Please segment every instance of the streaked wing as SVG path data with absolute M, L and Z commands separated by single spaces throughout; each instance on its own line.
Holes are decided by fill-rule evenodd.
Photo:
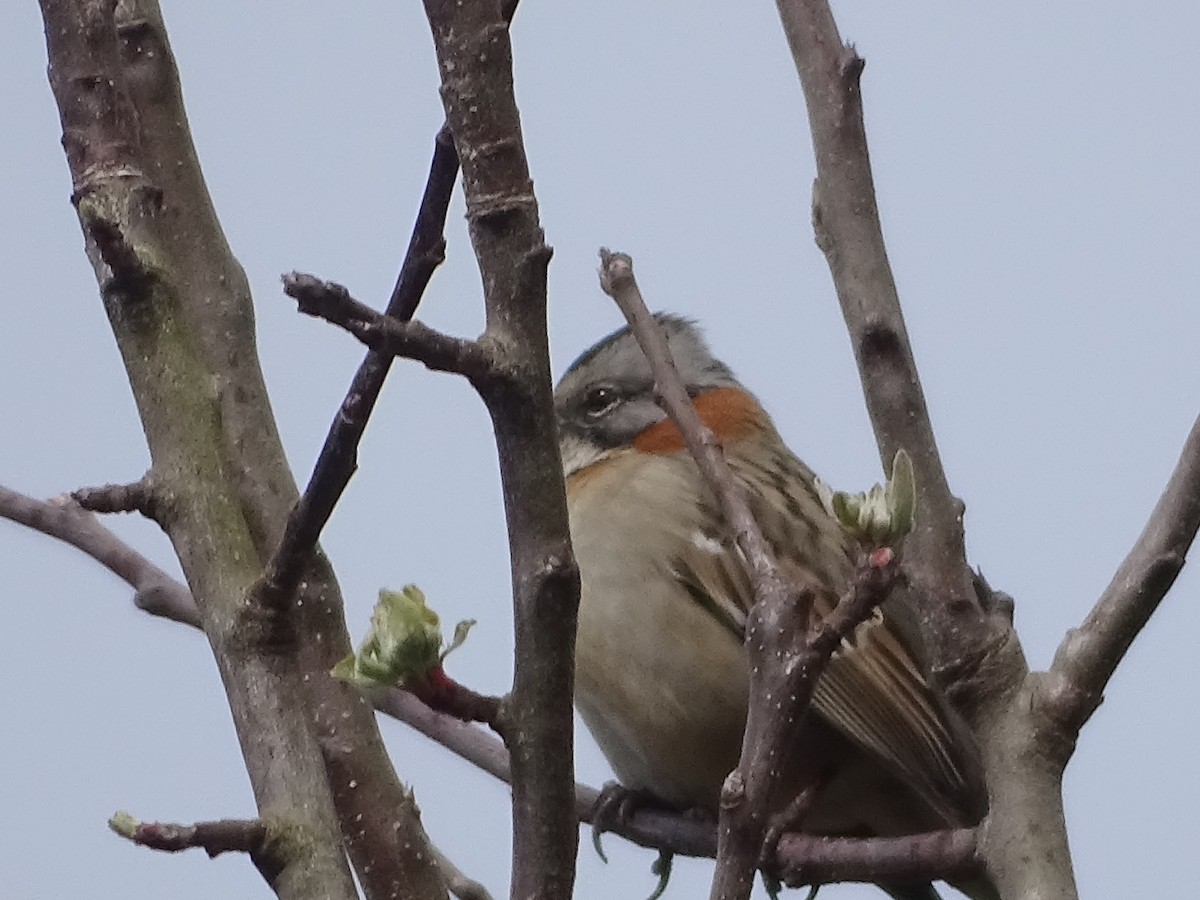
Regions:
M 887 603 L 843 641 L 817 685 L 812 704 L 815 712 L 876 758 L 911 787 L 952 824 L 963 819 L 964 799 L 971 790 L 969 777 L 959 763 L 956 742 L 929 683 L 903 639 Z M 784 448 L 764 466 L 748 460 L 732 460 L 744 483 L 749 475 L 755 483 L 779 489 L 786 485 L 805 485 L 802 496 L 752 494 L 752 508 L 767 539 L 792 575 L 813 586 L 843 585 L 851 569 L 841 533 L 806 486 L 811 485 L 811 472 Z M 672 568 L 694 598 L 716 616 L 741 640 L 752 592 L 739 549 L 724 534 L 696 534 Z M 832 589 L 815 591 L 813 622 L 829 614 L 839 597 Z M 763 474 L 778 473 L 785 464 L 790 470 L 788 479 Z

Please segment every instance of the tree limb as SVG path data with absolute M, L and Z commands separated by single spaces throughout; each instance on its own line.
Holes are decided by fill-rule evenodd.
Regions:
M 200 628 L 199 612 L 188 588 L 143 556 L 101 524 L 95 515 L 85 510 L 68 494 L 49 501 L 37 500 L 0 485 L 0 517 L 6 518 L 72 545 L 103 565 L 135 589 L 134 604 L 146 613 Z
M 292 607 L 247 596 L 296 496 L 258 367 L 249 287 L 221 232 L 192 144 L 173 57 L 157 4 L 151 0 L 45 1 L 48 44 L 81 223 L 150 443 L 154 497 L 170 507 L 168 530 L 192 587 L 225 682 L 262 816 L 287 821 L 286 808 L 300 810 L 295 824 L 313 827 L 302 847 L 313 857 L 303 875 L 286 868 L 275 888 L 285 895 L 349 896 L 354 893 L 342 846 L 342 834 L 369 898 L 445 896 L 440 876 L 430 859 L 413 802 L 395 778 L 369 708 L 327 672 L 350 648 L 333 573 L 319 553 L 310 565 L 303 592 Z M 326 824 L 330 788 L 338 816 Z M 309 767 L 311 747 L 318 751 L 316 768 Z M 319 629 L 322 641 L 299 638 Z M 79 64 L 95 51 L 100 62 Z
M 226 852 L 242 852 L 256 857 L 264 851 L 269 829 L 260 819 L 248 820 L 227 819 L 202 822 L 186 825 L 156 822 L 144 822 L 136 819 L 128 813 L 118 812 L 108 822 L 112 831 L 136 844 L 165 852 L 176 852 L 201 847 L 211 858 Z
M 515 659 L 513 688 L 501 709 L 502 731 L 507 737 L 513 768 L 513 833 L 512 896 L 542 900 L 568 900 L 573 890 L 578 839 L 573 817 L 573 711 L 574 649 L 580 580 L 570 545 L 562 470 L 556 438 L 546 325 L 546 272 L 551 253 L 541 229 L 513 88 L 511 43 L 500 3 L 425 0 L 438 61 L 444 110 L 460 156 L 469 228 L 485 292 L 486 330 L 480 341 L 494 355 L 496 376 L 475 385 L 487 405 L 495 433 L 509 538 L 514 608 Z
M 934 655 L 934 668 L 944 668 L 979 653 L 981 615 L 966 562 L 962 524 L 963 504 L 949 492 L 883 240 L 862 116 L 860 83 L 863 61 L 851 47 L 843 44 L 826 0 L 778 0 L 777 5 L 805 96 L 817 170 L 813 191 L 813 222 L 818 244 L 825 253 L 852 343 L 883 466 L 887 467 L 902 447 L 913 459 L 918 494 L 915 529 L 906 541 L 905 570 Z
M 186 259 L 173 252 L 172 212 L 178 199 L 156 181 L 153 112 L 170 102 L 157 95 L 140 108 L 136 94 L 142 78 L 171 68 L 165 36 L 146 18 L 117 20 L 112 0 L 42 0 L 52 87 L 60 115 L 75 204 L 95 273 L 141 415 L 152 458 L 150 482 L 159 502 L 170 500 L 172 513 L 166 525 L 187 576 L 223 680 L 260 814 L 306 836 L 293 844 L 268 880 L 280 898 L 353 898 L 355 894 L 319 749 L 309 727 L 302 679 L 289 622 L 241 603 L 258 569 L 255 548 L 228 465 L 213 388 L 215 374 L 208 364 L 184 295 L 197 288 Z M 122 57 L 133 45 L 135 64 Z
M 1178 576 L 1200 525 L 1200 419 L 1196 420 L 1188 436 L 1179 460 L 1142 533 L 1083 624 L 1067 633 L 1057 652 L 1049 673 L 1050 677 L 1046 701 L 1048 710 L 1075 736 L 1099 704 L 1104 689 L 1131 645 Z
M 284 292 L 296 300 L 300 312 L 323 319 L 346 330 L 378 354 L 391 357 L 400 356 L 420 362 L 432 370 L 460 374 L 479 385 L 496 372 L 496 363 L 486 346 L 478 342 L 445 335 L 417 321 L 399 321 L 387 315 L 378 313 L 352 297 L 344 286 L 318 279 L 314 276 L 294 272 L 283 276 Z
M 977 603 L 964 551 L 961 503 L 952 496 L 940 460 L 883 241 L 863 123 L 860 83 L 863 62 L 853 49 L 843 44 L 826 0 L 776 0 L 804 93 L 817 164 L 812 213 L 818 243 L 826 256 L 851 338 L 878 446 L 885 462 L 901 447 L 912 457 L 917 483 L 916 528 L 906 543 L 905 572 L 911 587 L 905 598 L 918 614 L 931 659 L 930 667 L 967 718 L 978 740 L 991 797 L 982 851 L 990 878 L 1005 898 L 1070 898 L 1076 895 L 1062 804 L 1061 775 L 1070 750 L 1035 718 L 1040 679 L 1030 675 L 1011 623 L 1002 616 L 986 614 Z

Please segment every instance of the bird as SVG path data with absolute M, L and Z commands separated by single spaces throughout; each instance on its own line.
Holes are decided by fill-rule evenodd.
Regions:
M 623 788 L 673 809 L 717 816 L 724 779 L 738 764 L 748 705 L 749 669 L 743 637 L 753 593 L 749 577 L 714 496 L 684 444 L 682 434 L 657 401 L 654 375 L 629 327 L 610 333 L 574 360 L 553 393 L 572 542 L 581 580 L 576 651 L 575 706 Z M 977 823 L 986 809 L 986 794 L 969 732 L 945 703 L 927 671 L 912 607 L 892 596 L 838 648 L 819 680 L 789 767 L 789 783 L 820 785 L 800 824 L 806 833 L 853 836 L 895 836 Z M 853 572 L 858 545 L 823 506 L 814 472 L 789 449 L 760 402 L 713 353 L 697 323 L 679 315 L 657 313 L 676 367 L 700 418 L 716 435 L 764 536 L 786 572 L 813 588 L 813 619 L 829 612 Z M 904 900 L 938 896 L 928 884 L 881 884 L 881 888 Z M 777 799 L 782 811 L 798 789 Z

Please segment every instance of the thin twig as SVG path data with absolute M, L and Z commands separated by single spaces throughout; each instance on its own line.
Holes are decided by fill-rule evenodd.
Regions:
M 187 587 L 150 561 L 101 524 L 95 515 L 83 509 L 67 494 L 48 501 L 39 501 L 0 485 L 0 516 L 19 523 L 72 545 L 103 565 L 135 589 L 134 602 L 138 608 L 148 613 L 200 628 L 199 614 L 191 594 Z
M 357 468 L 357 450 L 390 368 L 393 356 L 371 350 L 359 366 L 338 412 L 333 419 L 312 474 L 302 496 L 289 515 L 283 535 L 268 564 L 268 590 L 290 597 L 301 577 L 320 534 Z M 434 272 L 445 259 L 444 228 L 453 191 L 459 172 L 459 159 L 449 127 L 443 123 L 436 136 L 425 188 L 400 270 L 386 309 L 386 316 L 399 323 L 411 321 Z M 518 4 L 517 0 L 505 0 L 501 7 L 505 22 L 511 22 Z
M 284 292 L 298 301 L 298 309 L 302 313 L 323 319 L 348 331 L 375 352 L 391 357 L 400 356 L 418 361 L 435 371 L 450 372 L 463 375 L 474 383 L 482 382 L 494 372 L 494 362 L 484 345 L 478 342 L 445 335 L 416 321 L 403 322 L 377 312 L 353 298 L 344 286 L 319 279 L 314 276 L 293 272 L 282 277 Z
M 464 722 L 476 722 L 488 725 L 494 731 L 503 734 L 503 723 L 500 716 L 502 701 L 499 697 L 480 693 L 454 680 L 447 675 L 440 664 L 427 671 L 422 679 L 408 689 L 432 710 L 451 716 Z
M 1099 704 L 1103 690 L 1129 648 L 1178 576 L 1200 525 L 1200 417 L 1192 427 L 1175 468 L 1141 534 L 1094 607 L 1077 629 L 1070 630 L 1058 649 L 1051 670 L 1050 708 L 1072 735 L 1077 734 Z
M 644 302 L 633 274 L 632 261 L 628 255 L 601 248 L 601 288 L 616 302 L 648 360 L 656 380 L 656 389 L 663 407 L 678 426 L 688 449 L 708 485 L 714 490 L 725 518 L 748 564 L 756 601 L 766 596 L 786 599 L 787 586 L 778 563 L 749 507 L 746 497 L 726 459 L 719 441 L 714 434 L 701 420 L 674 365 L 665 336 Z
M 370 350 L 358 368 L 345 397 L 332 422 L 304 493 L 290 512 L 282 536 L 265 569 L 265 573 L 256 589 L 283 599 L 293 595 L 325 524 L 356 470 L 358 447 L 391 365 L 393 356 Z M 403 263 L 387 307 L 387 316 L 399 323 L 412 318 L 431 277 L 444 258 L 444 230 L 447 213 L 459 169 L 458 157 L 448 129 L 444 125 L 436 136 L 429 174 Z
M 858 561 L 853 578 L 837 604 L 812 632 L 807 641 L 808 650 L 826 661 L 841 642 L 879 606 L 887 599 L 899 574 L 898 557 L 891 548 L 881 547 L 863 555 Z
M 977 832 L 973 827 L 896 837 L 864 839 L 823 837 L 794 834 L 784 835 L 779 842 L 776 873 L 789 887 L 844 881 L 926 881 L 938 878 L 962 879 L 977 875 L 982 867 L 977 852 Z
M 229 819 L 201 822 L 188 825 L 154 822 L 143 822 L 124 812 L 119 812 L 109 819 L 109 827 L 115 833 L 137 844 L 153 849 L 168 852 L 176 852 L 201 847 L 211 858 L 226 852 L 239 852 L 256 855 L 262 852 L 269 831 L 260 819 L 249 820 Z
M 741 549 L 753 590 L 753 604 L 747 617 L 746 634 L 752 677 L 747 723 L 738 767 L 728 776 L 722 789 L 718 827 L 717 864 L 710 895 L 713 900 L 745 900 L 750 894 L 768 827 L 767 799 L 782 776 L 777 766 L 759 764 L 758 754 L 769 752 L 760 737 L 771 731 L 770 741 L 784 740 L 783 732 L 795 727 L 812 691 L 791 710 L 761 710 L 764 695 L 757 681 L 777 674 L 780 665 L 770 663 L 767 645 L 785 637 L 804 641 L 812 595 L 787 583 L 712 430 L 701 422 L 672 359 L 665 335 L 647 308 L 634 277 L 631 257 L 601 248 L 600 286 L 620 307 L 653 372 L 660 403 L 675 422 L 704 479 L 718 499 L 725 520 Z
M 125 513 L 136 512 L 153 521 L 158 521 L 159 509 L 149 475 L 135 482 L 126 484 L 110 484 L 102 486 L 79 488 L 72 492 L 71 496 L 77 504 L 85 510 L 95 513 Z

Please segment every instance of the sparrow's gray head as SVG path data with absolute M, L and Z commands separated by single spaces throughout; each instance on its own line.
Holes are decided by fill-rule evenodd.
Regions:
M 653 376 L 648 362 L 631 331 L 626 327 L 612 333 L 583 353 L 566 371 L 555 392 L 555 403 L 565 467 L 568 474 L 589 465 L 614 448 L 629 445 L 635 437 L 648 427 L 666 418 L 666 414 L 657 403 Z M 696 397 L 708 391 L 724 387 L 740 387 L 729 368 L 713 355 L 698 326 L 687 318 L 658 312 L 655 317 L 664 330 L 672 356 L 690 395 Z

